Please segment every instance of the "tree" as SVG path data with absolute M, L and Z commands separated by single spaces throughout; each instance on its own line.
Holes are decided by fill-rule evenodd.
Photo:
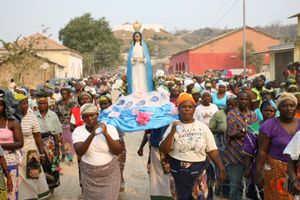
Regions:
M 121 62 L 120 53 L 120 47 L 118 39 L 114 36 L 108 22 L 105 18 L 96 19 L 92 18 L 90 12 L 82 16 L 71 19 L 69 23 L 63 28 L 59 32 L 59 40 L 62 41 L 63 45 L 78 51 L 83 54 L 85 73 L 97 72 L 103 68 L 107 68 L 112 67 Z
M 21 39 L 20 40 L 21 36 L 20 34 L 13 42 L 7 42 L 1 39 L 0 40 L 0 46 L 2 46 L 1 52 L 0 55 L 0 63 L 5 62 L 11 63 L 14 67 L 15 68 L 14 79 L 17 84 L 24 84 L 23 76 L 25 71 L 32 68 L 41 62 L 40 61 L 39 59 L 27 59 L 35 55 L 37 55 L 38 51 L 34 48 L 39 44 L 39 38 L 33 38 L 29 37 L 27 38 L 25 37 Z M 42 25 L 42 34 L 46 34 L 49 28 Z
M 263 63 L 263 56 L 264 55 L 255 53 L 255 50 L 252 43 L 250 42 L 246 42 L 246 66 L 255 66 L 256 70 L 256 72 L 258 72 Z M 244 60 L 243 53 L 243 47 L 240 47 L 239 50 L 239 56 L 241 60 Z

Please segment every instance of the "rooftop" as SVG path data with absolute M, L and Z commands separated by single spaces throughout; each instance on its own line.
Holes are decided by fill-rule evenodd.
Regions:
M 229 32 L 227 32 L 211 39 L 207 41 L 201 43 L 197 45 L 182 51 L 176 53 L 172 55 L 172 56 L 188 51 L 196 49 L 207 44 L 209 44 L 213 42 L 223 38 L 234 33 L 238 32 L 243 30 L 243 26 L 242 28 L 239 28 Z M 268 37 L 270 37 L 275 39 L 277 38 L 273 36 L 264 32 L 248 26 L 245 28 L 248 29 L 253 30 L 262 34 Z
M 298 13 L 293 15 L 289 17 L 288 18 L 288 19 L 293 18 L 300 16 L 300 12 Z
M 32 48 L 36 50 L 68 50 L 79 55 L 81 55 L 79 52 L 69 48 L 50 38 L 44 35 L 39 33 L 35 33 L 35 34 L 25 37 L 18 41 L 18 44 L 22 46 L 25 46 L 32 45 Z

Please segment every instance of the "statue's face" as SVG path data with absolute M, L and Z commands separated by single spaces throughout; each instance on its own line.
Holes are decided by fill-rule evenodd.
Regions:
M 139 42 L 141 39 L 140 35 L 139 34 L 135 34 L 134 36 L 135 42 Z

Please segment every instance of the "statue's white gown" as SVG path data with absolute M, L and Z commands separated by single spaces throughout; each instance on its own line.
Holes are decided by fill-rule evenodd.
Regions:
M 146 68 L 144 55 L 143 48 L 140 44 L 141 43 L 136 43 L 134 47 L 133 47 L 132 62 L 134 58 L 138 59 L 136 60 L 138 61 L 134 64 L 132 63 L 132 91 L 133 93 L 139 91 L 139 92 L 144 91 L 146 92 L 147 91 L 146 72 Z M 142 59 L 142 62 L 139 61 Z

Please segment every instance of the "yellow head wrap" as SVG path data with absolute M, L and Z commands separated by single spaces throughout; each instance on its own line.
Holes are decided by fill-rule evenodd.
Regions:
M 19 102 L 23 101 L 23 100 L 28 98 L 28 97 L 24 95 L 19 93 L 15 93 L 15 99 Z
M 185 101 L 191 101 L 195 106 L 196 104 L 192 96 L 193 95 L 191 95 L 187 93 L 181 93 L 180 96 L 179 95 L 177 102 L 178 100 L 178 107 Z
M 108 96 L 106 95 L 102 95 L 101 97 L 100 95 L 99 102 L 106 101 L 110 101 L 111 103 L 112 99 Z

